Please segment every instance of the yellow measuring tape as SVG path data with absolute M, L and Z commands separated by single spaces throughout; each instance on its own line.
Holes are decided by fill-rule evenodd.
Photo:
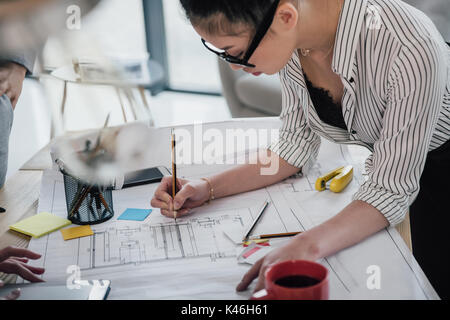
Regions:
M 319 177 L 316 181 L 315 186 L 316 190 L 320 191 L 324 191 L 326 189 L 326 185 L 329 180 L 331 180 L 329 189 L 333 192 L 338 193 L 342 191 L 351 181 L 353 177 L 353 168 L 350 164 L 346 166 L 343 166 L 336 169 L 323 176 Z

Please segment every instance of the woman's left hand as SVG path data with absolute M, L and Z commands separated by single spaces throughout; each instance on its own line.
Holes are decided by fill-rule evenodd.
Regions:
M 304 234 L 300 234 L 283 246 L 272 251 L 255 263 L 252 267 L 244 276 L 236 288 L 237 291 L 245 291 L 247 288 L 254 279 L 258 277 L 258 281 L 254 290 L 255 293 L 265 287 L 265 272 L 270 266 L 283 261 L 292 260 L 307 260 L 314 261 L 319 259 L 317 247 L 309 242 Z

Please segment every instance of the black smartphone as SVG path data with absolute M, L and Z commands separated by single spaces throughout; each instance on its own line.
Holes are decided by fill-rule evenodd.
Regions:
M 171 175 L 170 171 L 165 167 L 162 166 L 158 167 L 154 167 L 136 171 L 130 172 L 125 174 L 124 179 L 124 183 L 122 188 L 127 188 L 147 184 L 153 183 L 160 182 L 165 175 Z

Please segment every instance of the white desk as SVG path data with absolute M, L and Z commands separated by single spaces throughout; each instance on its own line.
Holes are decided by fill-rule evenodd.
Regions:
M 365 299 L 434 299 L 438 298 L 428 281 L 395 228 L 384 230 L 363 242 L 326 259 L 323 263 L 328 267 L 333 277 L 331 292 L 331 298 Z M 236 259 L 229 256 L 216 259 L 213 273 L 206 262 L 203 268 L 187 268 L 186 264 L 190 261 L 180 259 L 134 264 L 130 270 L 130 264 L 121 264 L 110 267 L 87 269 L 82 272 L 82 278 L 93 279 L 109 276 L 113 277 L 117 295 L 112 290 L 111 298 L 130 298 L 177 299 L 181 298 L 196 299 L 231 299 L 248 298 L 250 291 L 238 294 L 233 289 L 249 266 L 237 264 Z M 203 132 L 213 129 L 223 133 L 226 129 L 268 129 L 267 133 L 279 127 L 279 120 L 271 118 L 264 119 L 238 120 L 221 123 L 204 124 Z M 162 128 L 155 131 L 154 139 L 148 143 L 156 153 L 149 166 L 162 165 L 170 166 L 170 150 L 167 146 L 168 128 Z M 366 283 L 369 276 L 366 269 L 372 265 L 381 265 L 381 289 L 369 290 Z M 259 193 L 265 190 L 234 197 L 236 203 L 258 200 Z M 221 199 L 214 202 L 209 210 L 229 209 L 231 199 Z M 209 170 L 203 166 L 196 166 L 192 169 L 182 166 L 180 170 L 194 175 L 203 174 Z M 148 198 L 134 199 L 142 206 L 148 205 L 152 186 L 148 186 Z M 198 286 L 187 288 L 183 286 L 186 279 L 198 279 Z M 279 206 L 290 206 L 295 197 L 290 197 L 288 201 L 278 200 Z M 332 290 L 334 285 L 339 286 L 347 291 L 343 296 Z M 196 126 L 183 126 L 188 131 L 194 133 Z M 116 196 L 116 200 L 126 202 L 128 197 Z M 67 275 L 59 274 L 59 280 L 65 281 Z M 47 279 L 54 279 L 50 273 Z M 141 194 L 142 190 L 131 194 Z M 116 211 L 116 216 L 122 213 Z M 300 221 L 304 218 L 297 216 Z M 53 234 L 57 238 L 58 232 Z M 385 264 L 387 260 L 392 262 Z

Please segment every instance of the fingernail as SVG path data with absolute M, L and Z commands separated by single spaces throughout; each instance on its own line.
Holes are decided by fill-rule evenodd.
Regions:
M 174 201 L 174 209 L 177 210 L 181 207 L 180 203 L 178 201 Z

